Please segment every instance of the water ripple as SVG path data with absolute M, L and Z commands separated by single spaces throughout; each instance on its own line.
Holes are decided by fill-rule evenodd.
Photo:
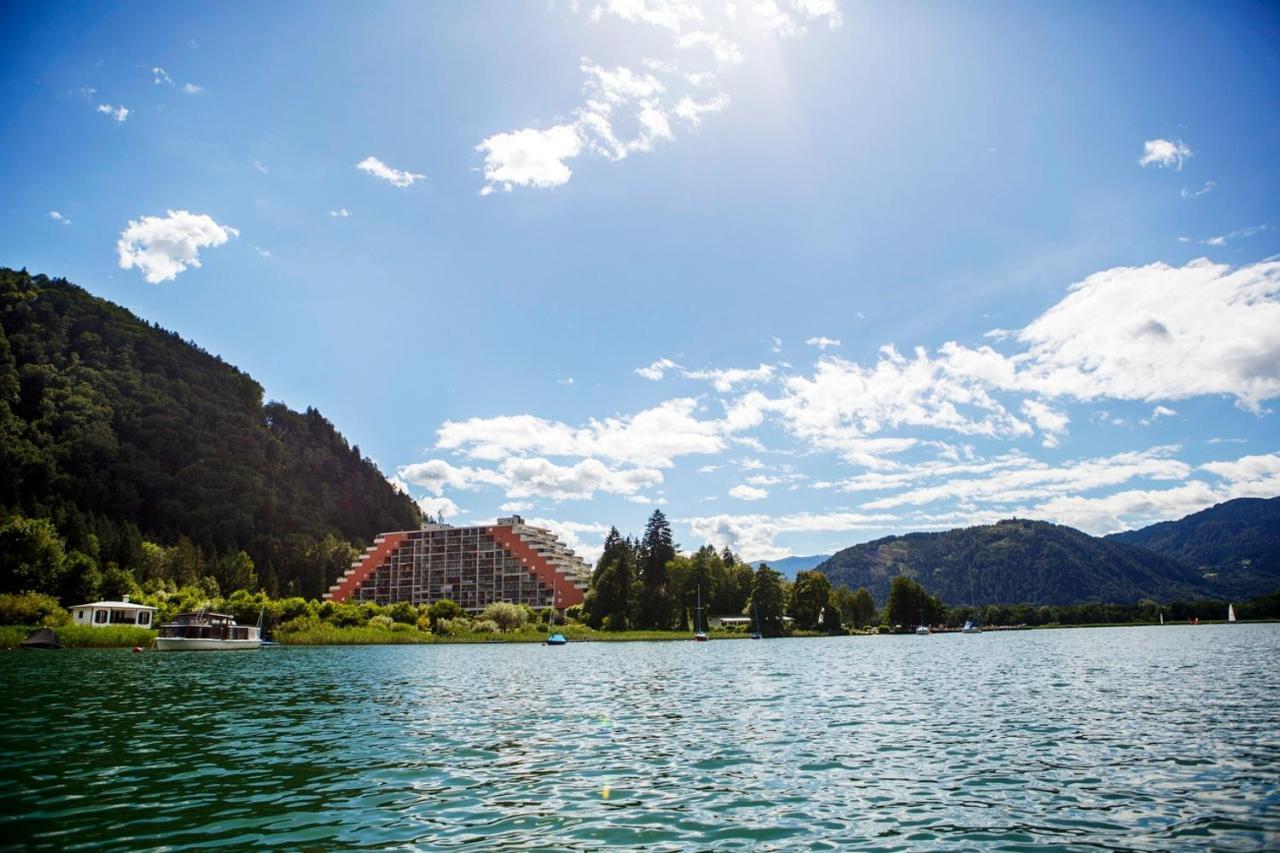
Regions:
M 1240 625 L 732 643 L 287 649 L 250 654 L 144 654 L 91 650 L 0 656 L 9 709 L 0 742 L 0 844 L 25 848 L 203 849 L 211 847 L 487 849 L 506 845 L 548 850 L 642 846 L 653 849 L 1038 849 L 1259 849 L 1280 846 L 1280 625 Z

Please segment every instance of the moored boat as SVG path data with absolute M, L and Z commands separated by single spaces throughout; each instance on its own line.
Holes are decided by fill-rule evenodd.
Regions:
M 157 650 L 181 650 L 204 651 L 227 650 L 255 650 L 261 647 L 260 627 L 238 625 L 232 616 L 204 610 L 179 614 L 173 622 L 162 625 L 155 641 Z
M 564 645 L 568 642 L 562 633 L 554 633 L 549 635 L 545 643 L 546 645 L 553 646 Z

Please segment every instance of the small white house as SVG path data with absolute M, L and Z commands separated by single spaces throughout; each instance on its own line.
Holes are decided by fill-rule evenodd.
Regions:
M 101 627 L 116 625 L 151 628 L 154 620 L 154 613 L 157 608 L 130 602 L 126 595 L 122 601 L 102 601 L 74 606 L 71 610 L 74 624 Z

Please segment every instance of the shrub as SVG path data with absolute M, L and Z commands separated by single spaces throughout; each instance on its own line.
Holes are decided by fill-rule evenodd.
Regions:
M 482 619 L 475 622 L 473 626 L 473 631 L 477 633 L 497 633 L 500 629 L 498 623 L 490 619 Z
M 389 630 L 395 624 L 393 620 L 390 616 L 384 614 L 380 614 L 371 617 L 367 623 L 370 628 L 375 628 Z
M 435 622 L 434 632 L 442 636 L 458 636 L 467 633 L 471 630 L 471 625 L 470 620 L 460 617 L 452 619 L 440 619 Z
M 49 595 L 37 593 L 29 593 L 13 594 L 0 594 L 0 624 L 29 626 L 44 625 L 55 627 L 70 621 L 70 616 L 60 605 L 57 599 Z
M 528 620 L 528 611 L 532 609 L 505 602 L 496 602 L 486 607 L 481 616 L 482 620 L 494 622 L 502 631 L 510 631 L 517 630 L 525 625 Z
M 419 631 L 426 632 L 430 632 L 432 627 L 430 619 L 424 615 L 417 618 L 416 626 Z
M 416 630 L 415 625 L 398 622 L 396 622 L 391 625 L 391 631 L 398 633 L 414 631 Z
M 463 608 L 455 602 L 449 599 L 440 599 L 429 606 L 427 610 L 427 615 L 433 624 L 441 620 L 450 620 L 459 618 L 465 614 Z
M 419 615 L 416 607 L 408 602 L 398 602 L 386 608 L 386 615 L 395 622 L 409 625 L 413 625 L 417 620 Z
M 567 608 L 564 615 L 569 620 L 577 622 L 582 621 L 583 611 L 582 605 L 574 605 L 568 608 Z

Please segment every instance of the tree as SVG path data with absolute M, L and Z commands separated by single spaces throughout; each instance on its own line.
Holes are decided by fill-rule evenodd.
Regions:
M 750 604 L 754 618 L 760 623 L 754 626 L 763 636 L 770 637 L 780 636 L 784 631 L 784 616 L 785 597 L 780 574 L 762 563 L 754 575 Z
M 639 625 L 652 628 L 668 628 L 672 623 L 671 599 L 667 585 L 668 578 L 667 565 L 676 555 L 670 524 L 660 509 L 655 509 L 648 520 L 638 553 L 637 572 L 640 586 L 638 598 L 639 608 Z
M 584 602 L 584 609 L 588 614 L 588 624 L 597 628 L 602 627 L 612 630 L 625 630 L 630 623 L 632 605 L 634 565 L 630 548 L 622 548 L 617 551 L 616 556 L 606 562 L 603 557 L 593 577 L 593 583 Z
M 827 604 L 823 607 L 821 628 L 828 634 L 835 635 L 844 633 L 844 629 L 839 598 L 834 591 L 830 591 Z
M 929 594 L 920 584 L 909 578 L 900 575 L 893 578 L 890 587 L 890 594 L 885 610 L 885 617 L 888 627 L 905 630 L 920 624 L 937 624 L 945 621 L 945 608 L 937 598 Z
M 427 607 L 427 615 L 433 630 L 444 620 L 451 620 L 462 616 L 466 613 L 461 606 L 451 599 L 439 599 Z
M 64 569 L 65 556 L 62 542 L 53 524 L 45 519 L 36 519 L 14 516 L 0 523 L 0 592 L 37 592 L 57 594 Z
M 819 620 L 831 597 L 831 586 L 825 575 L 817 570 L 799 571 L 793 584 L 788 603 L 788 613 L 795 621 L 797 627 L 806 630 L 816 630 L 819 626 Z
M 492 621 L 498 625 L 502 631 L 513 631 L 523 627 L 526 623 L 528 616 L 526 610 L 520 606 L 507 602 L 494 602 L 487 606 L 481 615 L 481 619 Z

